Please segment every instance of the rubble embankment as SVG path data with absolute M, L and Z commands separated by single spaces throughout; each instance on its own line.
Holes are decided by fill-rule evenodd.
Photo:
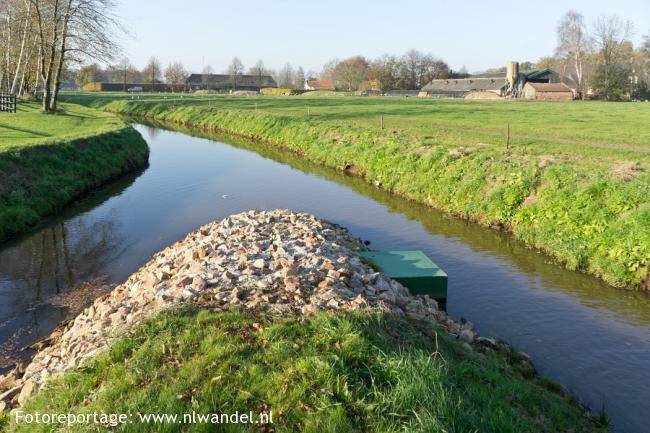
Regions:
M 38 344 L 38 351 L 28 365 L 18 367 L 0 379 L 0 410 L 19 406 L 37 389 L 51 377 L 77 367 L 154 313 L 181 305 L 194 303 L 216 311 L 234 308 L 260 309 L 276 315 L 305 314 L 330 310 L 380 309 L 419 320 L 437 323 L 440 327 L 463 341 L 468 351 L 474 348 L 507 349 L 506 345 L 491 339 L 478 337 L 470 322 L 452 320 L 429 296 L 412 296 L 406 288 L 365 264 L 356 253 L 365 246 L 362 242 L 351 237 L 344 228 L 318 219 L 312 215 L 284 210 L 269 211 L 250 211 L 207 224 L 180 241 L 157 253 L 148 263 L 109 293 L 97 299 L 74 319 L 58 328 L 49 338 Z M 521 353 L 522 361 L 528 362 L 525 355 Z

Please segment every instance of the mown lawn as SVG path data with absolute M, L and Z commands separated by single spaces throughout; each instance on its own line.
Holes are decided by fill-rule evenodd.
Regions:
M 80 369 L 55 380 L 46 389 L 30 399 L 22 409 L 26 413 L 131 413 L 128 423 L 110 429 L 121 432 L 311 432 L 315 433 L 370 432 L 480 432 L 484 433 L 567 432 L 608 432 L 604 416 L 592 417 L 550 380 L 534 378 L 531 367 L 511 352 L 490 352 L 483 354 L 467 350 L 456 340 L 428 325 L 381 313 L 336 314 L 324 313 L 313 317 L 272 319 L 262 313 L 250 312 L 214 313 L 202 310 L 185 309 L 164 313 L 146 322 L 132 336 L 121 338 L 109 351 Z M 183 414 L 232 413 L 236 411 L 256 414 L 272 411 L 274 424 L 270 425 L 223 425 L 140 422 L 138 414 Z M 60 432 L 57 425 L 15 425 L 8 416 L 4 421 L 7 432 Z M 73 426 L 69 431 L 82 432 L 97 431 L 97 426 Z
M 0 113 L 0 152 L 32 145 L 50 144 L 64 140 L 69 140 L 99 134 L 124 128 L 124 123 L 113 115 L 78 105 L 68 104 L 61 104 L 62 113 L 44 115 L 38 102 L 18 102 L 17 113 Z
M 115 115 L 74 104 L 61 104 L 62 112 L 55 114 L 43 114 L 37 102 L 19 102 L 16 113 L 0 113 L 0 242 L 9 237 L 16 235 L 37 224 L 44 216 L 60 210 L 71 201 L 90 189 L 129 171 L 147 164 L 149 150 L 146 143 L 138 133 Z
M 209 130 L 219 130 L 273 143 L 326 166 L 355 173 L 391 192 L 483 224 L 508 230 L 532 247 L 543 250 L 570 269 L 591 273 L 618 287 L 650 289 L 650 107 L 650 103 L 570 102 L 564 103 L 443 100 L 409 98 L 317 97 L 304 96 L 274 97 L 89 94 L 65 94 L 71 101 L 124 114 L 147 117 Z M 511 135 L 508 147 L 505 134 L 509 122 Z M 380 125 L 384 114 L 384 130 Z
M 380 129 L 383 114 L 386 130 L 396 129 L 418 135 L 453 139 L 456 144 L 473 143 L 476 138 L 485 138 L 488 142 L 505 145 L 507 125 L 510 124 L 512 144 L 524 144 L 541 143 L 548 145 L 567 144 L 566 151 L 573 148 L 572 144 L 588 144 L 627 148 L 636 147 L 650 149 L 650 103 L 615 103 L 596 101 L 550 102 L 522 101 L 492 101 L 389 97 L 341 97 L 304 95 L 288 97 L 250 97 L 215 95 L 183 95 L 179 95 L 143 94 L 135 96 L 122 93 L 81 93 L 65 95 L 61 98 L 100 107 L 114 100 L 149 102 L 164 102 L 169 104 L 206 105 L 215 108 L 255 111 L 294 118 L 305 119 L 308 113 L 313 118 L 333 125 L 362 126 L 371 129 Z

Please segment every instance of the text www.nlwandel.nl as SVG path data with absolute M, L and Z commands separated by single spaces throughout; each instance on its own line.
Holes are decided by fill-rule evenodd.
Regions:
M 13 414 L 13 421 L 17 424 L 55 424 L 66 425 L 70 427 L 84 425 L 99 425 L 115 427 L 125 424 L 132 424 L 136 423 L 147 424 L 254 424 L 262 425 L 273 424 L 273 412 L 269 411 L 256 414 L 252 411 L 247 412 L 217 413 L 200 413 L 192 412 L 181 414 L 157 413 L 138 413 L 134 414 L 128 413 L 53 413 L 27 412 L 16 410 Z

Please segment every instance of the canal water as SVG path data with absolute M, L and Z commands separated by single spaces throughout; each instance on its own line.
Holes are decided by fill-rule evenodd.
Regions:
M 309 212 L 349 228 L 353 235 L 370 241 L 375 249 L 421 249 L 450 274 L 448 310 L 454 317 L 471 320 L 482 335 L 499 337 L 531 355 L 539 372 L 556 380 L 597 411 L 605 408 L 618 432 L 641 433 L 650 431 L 650 299 L 647 295 L 613 289 L 589 276 L 567 271 L 506 235 L 453 218 L 411 202 L 396 198 L 359 180 L 304 161 L 268 147 L 214 136 L 192 136 L 193 132 L 170 131 L 161 126 L 136 124 L 151 148 L 150 167 L 98 190 L 29 234 L 0 246 L 0 374 L 28 353 L 19 349 L 48 334 L 60 322 L 72 316 L 110 286 L 123 280 L 159 250 L 207 222 L 254 208 L 285 208 Z

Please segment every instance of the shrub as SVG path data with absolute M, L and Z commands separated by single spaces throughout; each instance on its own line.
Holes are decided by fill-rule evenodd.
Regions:
M 292 95 L 297 94 L 298 91 L 288 88 L 262 88 L 260 92 L 264 95 L 271 96 L 275 96 Z

